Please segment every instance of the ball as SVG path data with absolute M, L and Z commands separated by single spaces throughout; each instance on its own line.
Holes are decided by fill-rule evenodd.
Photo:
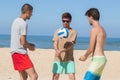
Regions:
M 67 28 L 61 27 L 63 28 L 59 28 L 58 32 L 58 36 L 61 38 L 67 38 L 69 34 L 69 30 Z

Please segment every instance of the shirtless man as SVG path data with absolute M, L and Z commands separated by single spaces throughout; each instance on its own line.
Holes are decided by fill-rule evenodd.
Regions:
M 106 39 L 106 33 L 103 27 L 100 25 L 99 20 L 100 15 L 98 9 L 94 8 L 92 8 L 88 10 L 85 14 L 87 17 L 90 24 L 91 26 L 92 24 L 92 28 L 90 34 L 90 42 L 89 47 L 87 51 L 84 55 L 79 58 L 79 60 L 84 61 L 90 56 L 91 53 L 92 55 L 92 59 L 91 64 L 84 77 L 84 80 L 100 80 L 101 75 L 107 60 L 104 53 L 104 47 Z

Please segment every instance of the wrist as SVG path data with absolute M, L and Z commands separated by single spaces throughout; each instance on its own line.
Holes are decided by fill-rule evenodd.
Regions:
M 58 49 L 55 49 L 55 51 L 58 51 Z
M 85 54 L 84 57 L 87 58 L 89 56 Z
M 67 49 L 64 49 L 60 50 L 60 52 L 65 52 L 66 50 Z

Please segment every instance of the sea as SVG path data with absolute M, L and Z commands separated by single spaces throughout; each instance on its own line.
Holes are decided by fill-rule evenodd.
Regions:
M 27 37 L 27 41 L 31 43 L 34 43 L 36 47 L 36 48 L 47 49 L 53 49 L 53 41 L 52 40 L 53 36 L 48 36 L 34 35 L 28 35 Z M 120 51 L 120 38 L 107 38 L 105 46 L 104 50 L 105 48 L 105 50 L 114 51 Z M 77 37 L 76 43 L 74 49 L 77 50 L 86 50 L 89 46 L 89 37 Z M 10 46 L 10 35 L 0 35 L 0 48 L 9 48 Z

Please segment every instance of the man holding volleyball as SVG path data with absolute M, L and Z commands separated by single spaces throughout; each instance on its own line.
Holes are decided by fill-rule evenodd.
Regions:
M 53 77 L 52 80 L 58 80 L 60 75 L 61 73 L 62 75 L 63 70 L 65 70 L 65 74 L 69 74 L 68 75 L 70 79 L 71 80 L 75 80 L 75 65 L 74 61 L 73 52 L 74 45 L 76 41 L 77 33 L 75 30 L 70 27 L 70 22 L 71 24 L 72 17 L 70 13 L 66 12 L 67 13 L 63 13 L 62 16 L 63 28 L 67 28 L 69 32 L 68 36 L 66 37 L 61 37 L 58 35 L 59 29 L 58 29 L 55 31 L 53 39 L 55 52 L 55 59 L 53 65 L 53 71 L 52 69 L 53 73 Z

